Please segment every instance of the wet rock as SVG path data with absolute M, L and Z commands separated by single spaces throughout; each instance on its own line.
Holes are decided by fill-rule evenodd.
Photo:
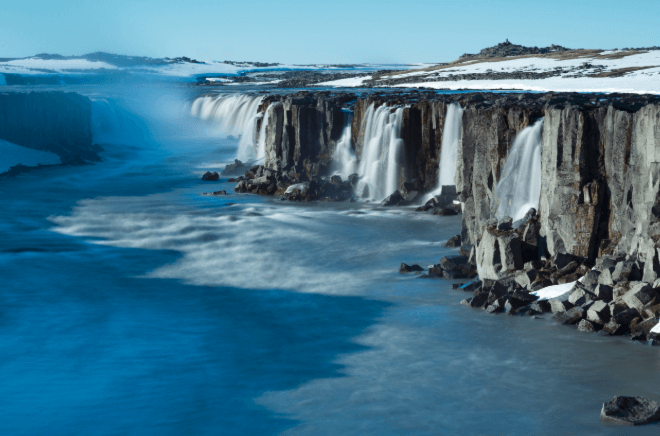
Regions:
M 584 319 L 579 322 L 578 326 L 578 330 L 583 332 L 592 333 L 596 331 L 596 329 L 592 323 L 587 320 Z
M 201 195 L 210 196 L 217 196 L 228 195 L 226 191 L 224 190 L 220 190 L 222 191 L 217 191 L 210 193 L 204 193 Z
M 617 336 L 626 334 L 628 331 L 628 325 L 619 323 L 613 320 L 612 320 L 603 326 L 603 331 L 612 336 Z
M 615 396 L 611 401 L 604 403 L 601 412 L 601 420 L 618 424 L 637 425 L 642 425 L 660 421 L 660 403 L 641 397 Z
M 585 317 L 585 311 L 581 306 L 577 306 L 572 308 L 565 312 L 560 312 L 554 315 L 558 323 L 565 325 L 577 324 L 581 320 Z
M 212 172 L 207 172 L 202 176 L 202 180 L 209 181 L 218 181 L 219 179 L 219 174 L 216 172 L 210 173 Z
M 472 298 L 467 298 L 462 300 L 461 300 L 460 304 L 466 306 L 471 307 L 470 305 Z
M 393 193 L 384 199 L 381 203 L 381 205 L 386 206 L 400 206 L 404 204 L 405 200 L 401 193 L 398 190 Z
M 641 340 L 645 340 L 650 333 L 651 329 L 653 329 L 658 323 L 658 318 L 652 318 L 642 321 L 641 318 L 637 318 L 630 324 L 629 328 L 631 333 L 631 339 Z
M 225 167 L 221 173 L 221 175 L 230 176 L 242 175 L 249 169 L 246 165 L 239 160 L 236 159 L 233 164 L 230 164 Z
M 431 213 L 432 215 L 445 216 L 451 216 L 458 215 L 458 213 L 456 210 L 449 208 L 434 208 Z
M 408 265 L 404 263 L 401 263 L 399 271 L 400 273 L 404 273 L 419 272 L 424 271 L 422 267 L 418 265 Z
M 469 304 L 470 307 L 475 308 L 484 308 L 486 305 L 488 301 L 488 294 L 484 293 L 483 293 L 473 296 L 473 297 Z
M 452 237 L 444 244 L 445 246 L 446 247 L 453 248 L 460 247 L 461 245 L 461 239 L 460 235 L 456 235 Z M 469 257 L 469 252 L 468 255 Z

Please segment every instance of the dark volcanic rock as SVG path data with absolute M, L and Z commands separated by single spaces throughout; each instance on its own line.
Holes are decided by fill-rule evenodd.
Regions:
M 221 173 L 221 175 L 233 176 L 242 175 L 246 172 L 249 168 L 240 161 L 236 159 L 233 164 L 230 164 L 226 166 Z
M 451 248 L 460 247 L 461 245 L 461 239 L 460 235 L 456 235 L 456 236 L 451 237 L 444 245 Z M 468 254 L 469 256 L 469 251 Z
M 219 179 L 219 174 L 216 172 L 210 173 L 212 172 L 207 172 L 202 176 L 202 180 L 209 181 L 218 181 Z
M 619 424 L 638 425 L 648 424 L 654 422 L 660 421 L 660 403 L 648 399 L 643 397 L 635 397 L 617 396 L 609 402 L 604 403 L 601 412 L 601 420 Z
M 425 270 L 420 266 L 415 264 L 416 265 L 408 265 L 404 263 L 402 263 L 399 270 L 400 273 L 403 273 L 420 272 Z

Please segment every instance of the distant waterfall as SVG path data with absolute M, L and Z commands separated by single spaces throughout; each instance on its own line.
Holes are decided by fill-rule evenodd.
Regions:
M 357 172 L 361 177 L 360 186 L 358 186 L 358 195 L 362 195 L 366 186 L 368 190 L 368 199 L 379 200 L 391 194 L 399 188 L 398 182 L 402 159 L 400 155 L 403 148 L 403 141 L 400 137 L 400 133 L 402 121 L 403 108 L 394 109 L 383 105 L 375 109 L 372 103 L 366 111 L 361 128 L 364 133 L 364 139 L 361 157 Z
M 541 188 L 541 158 L 543 119 L 542 117 L 533 126 L 529 126 L 522 130 L 516 138 L 510 151 L 501 178 L 494 191 L 494 214 L 498 219 L 507 216 L 513 217 L 514 222 L 523 218 L 530 208 L 538 208 Z
M 264 157 L 263 141 L 257 141 L 256 122 L 262 115 L 257 112 L 259 106 L 262 102 L 264 96 L 238 95 L 219 95 L 217 96 L 206 96 L 197 98 L 193 103 L 191 109 L 191 114 L 204 120 L 214 121 L 217 125 L 221 134 L 227 136 L 240 136 L 236 159 L 246 162 Z M 265 120 L 261 129 L 265 131 Z
M 438 184 L 435 190 L 423 198 L 422 205 L 435 196 L 440 195 L 443 186 L 450 185 L 455 185 L 455 176 L 457 160 L 458 148 L 462 132 L 462 122 L 463 110 L 459 103 L 455 102 L 448 105 L 443 131 L 441 147 L 441 158 L 439 163 Z
M 341 176 L 343 180 L 347 180 L 348 176 L 355 173 L 357 160 L 356 156 L 353 150 L 351 132 L 351 124 L 350 121 L 344 129 L 333 155 L 332 169 L 334 174 Z

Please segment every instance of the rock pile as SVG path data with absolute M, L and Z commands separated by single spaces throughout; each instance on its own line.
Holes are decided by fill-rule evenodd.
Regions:
M 349 176 L 349 180 L 343 181 L 340 176 L 333 176 L 328 179 L 318 175 L 318 164 L 305 165 L 305 171 L 301 172 L 294 168 L 287 172 L 264 167 L 260 165 L 253 166 L 246 172 L 244 177 L 238 177 L 238 184 L 234 187 L 235 192 L 242 193 L 250 192 L 262 195 L 281 196 L 281 200 L 300 201 L 350 201 L 353 197 L 354 185 L 357 181 L 357 175 Z

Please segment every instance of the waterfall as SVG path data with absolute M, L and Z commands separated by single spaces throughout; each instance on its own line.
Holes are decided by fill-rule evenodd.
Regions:
M 439 164 L 438 183 L 436 189 L 432 192 L 426 195 L 422 200 L 423 205 L 429 200 L 434 197 L 441 194 L 442 186 L 455 185 L 455 176 L 458 150 L 458 146 L 461 138 L 462 130 L 462 122 L 463 110 L 459 103 L 455 102 L 448 105 L 443 131 L 441 147 L 441 156 Z
M 236 158 L 244 162 L 262 158 L 264 157 L 263 141 L 257 141 L 256 121 L 263 115 L 258 113 L 258 108 L 262 101 L 264 96 L 240 95 L 220 95 L 216 96 L 206 96 L 197 98 L 193 103 L 191 109 L 191 114 L 202 119 L 214 122 L 217 126 L 221 135 L 226 136 L 240 136 Z M 265 132 L 264 122 L 262 126 Z
M 256 152 L 256 159 L 260 160 L 265 158 L 266 129 L 269 123 L 269 114 L 273 106 L 269 105 L 265 112 L 263 116 L 263 120 L 260 127 Z
M 403 108 L 394 109 L 383 105 L 375 109 L 372 103 L 366 111 L 361 127 L 364 139 L 361 157 L 357 172 L 361 178 L 358 188 L 358 195 L 362 195 L 366 186 L 369 194 L 365 196 L 372 200 L 379 200 L 391 194 L 398 189 L 398 182 L 401 165 L 401 153 L 403 146 L 403 141 L 400 136 Z
M 541 188 L 541 157 L 543 118 L 541 118 L 533 126 L 529 126 L 522 130 L 516 138 L 510 151 L 501 178 L 494 191 L 494 214 L 498 219 L 507 216 L 513 217 L 514 222 L 523 218 L 530 208 L 538 208 Z
M 443 131 L 441 151 L 441 158 L 439 166 L 439 187 L 446 185 L 455 185 L 455 177 L 458 146 L 461 138 L 462 128 L 462 122 L 463 110 L 458 102 L 454 102 L 449 105 L 447 109 L 447 113 Z
M 342 177 L 342 180 L 347 180 L 348 176 L 355 173 L 357 159 L 352 147 L 351 128 L 350 120 L 344 129 L 339 141 L 333 154 L 332 170 L 334 175 L 338 175 Z

